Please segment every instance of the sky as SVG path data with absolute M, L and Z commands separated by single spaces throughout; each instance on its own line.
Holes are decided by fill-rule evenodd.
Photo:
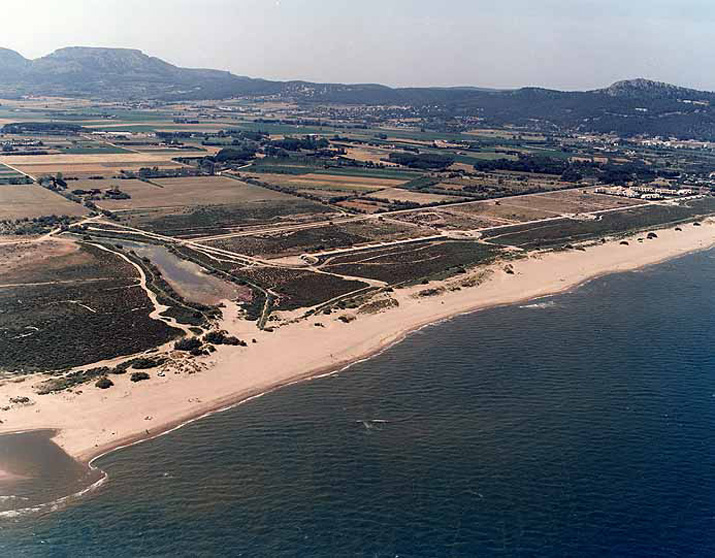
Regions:
M 445 86 L 466 85 L 503 88 L 539 86 L 570 90 L 599 88 L 621 79 L 641 77 L 715 91 L 715 72 L 710 71 L 715 45 L 715 0 L 89 0 L 0 0 L 3 24 L 0 45 L 35 59 L 63 46 L 135 47 L 179 66 L 224 69 L 239 75 L 285 80 L 298 79 L 321 82 L 378 83 L 395 86 Z

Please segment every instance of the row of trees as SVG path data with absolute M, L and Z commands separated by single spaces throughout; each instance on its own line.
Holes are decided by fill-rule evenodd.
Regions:
M 577 182 L 585 178 L 594 178 L 605 184 L 624 185 L 631 181 L 650 182 L 659 176 L 672 177 L 674 173 L 666 169 L 656 170 L 642 162 L 632 162 L 619 164 L 587 162 L 580 161 L 576 162 L 546 156 L 530 155 L 521 155 L 518 160 L 502 159 L 480 161 L 473 166 L 477 171 L 490 172 L 501 170 L 508 171 L 544 174 L 557 175 L 562 180 L 570 182 Z

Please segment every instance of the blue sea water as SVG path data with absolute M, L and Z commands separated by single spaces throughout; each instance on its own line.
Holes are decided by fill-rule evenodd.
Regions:
M 111 476 L 102 489 L 57 513 L 0 522 L 0 556 L 23 557 L 369 557 L 404 558 L 505 556 L 583 557 L 610 556 L 636 557 L 715 556 L 715 252 L 704 252 L 638 272 L 607 276 L 570 293 L 524 305 L 488 310 L 425 329 L 381 355 L 332 377 L 292 386 L 188 426 L 165 437 L 106 456 L 96 463 Z

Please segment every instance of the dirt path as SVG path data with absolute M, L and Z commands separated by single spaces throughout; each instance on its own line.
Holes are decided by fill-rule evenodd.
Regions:
M 183 331 L 185 335 L 192 337 L 193 333 L 188 326 L 179 323 L 172 317 L 161 316 L 162 313 L 169 309 L 169 307 L 160 303 L 156 295 L 152 290 L 148 288 L 146 275 L 143 269 L 124 254 L 118 251 L 112 250 L 100 244 L 88 243 L 90 245 L 120 257 L 130 264 L 138 271 L 140 279 L 139 286 L 144 290 L 155 309 L 148 315 L 152 319 L 163 322 L 169 326 Z

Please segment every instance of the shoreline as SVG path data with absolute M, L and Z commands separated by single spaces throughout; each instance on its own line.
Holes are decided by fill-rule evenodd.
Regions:
M 245 348 L 220 347 L 217 354 L 202 359 L 208 368 L 196 374 L 158 378 L 154 373 L 150 381 L 130 385 L 127 377 L 113 377 L 116 385 L 105 393 L 89 384 L 74 392 L 36 396 L 31 387 L 44 377 L 32 376 L 22 383 L 7 382 L 0 387 L 0 401 L 20 395 L 30 396 L 34 404 L 11 409 L 1 414 L 0 434 L 51 428 L 57 432 L 53 441 L 73 458 L 96 470 L 94 462 L 112 452 L 160 437 L 208 416 L 225 411 L 287 386 L 337 374 L 356 364 L 377 356 L 415 332 L 459 316 L 501 306 L 517 304 L 570 291 L 606 275 L 640 269 L 715 246 L 715 228 L 709 220 L 700 227 L 686 225 L 680 233 L 673 228 L 658 230 L 658 239 L 636 242 L 634 236 L 630 246 L 619 246 L 620 239 L 588 247 L 583 251 L 535 253 L 511 262 L 516 272 L 513 276 L 502 271 L 503 263 L 489 266 L 495 273 L 480 285 L 427 298 L 413 298 L 425 285 L 398 290 L 395 295 L 401 306 L 378 314 L 361 315 L 353 322 L 345 324 L 337 320 L 335 315 L 314 317 L 301 323 L 281 327 L 275 333 L 257 332 L 254 324 L 228 318 L 224 326 L 230 333 L 247 340 L 255 337 L 258 342 Z M 251 373 L 241 375 L 242 367 L 254 367 Z M 314 327 L 316 321 L 324 322 L 324 327 Z

